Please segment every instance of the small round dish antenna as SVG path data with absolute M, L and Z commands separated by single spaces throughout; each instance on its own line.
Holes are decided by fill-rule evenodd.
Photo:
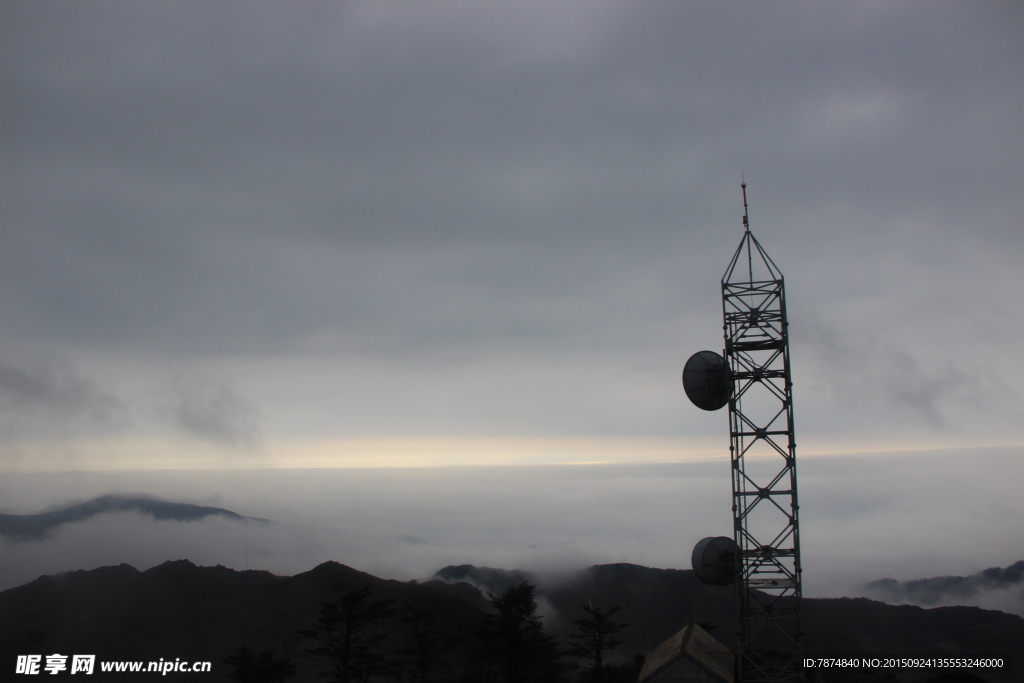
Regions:
M 724 358 L 713 351 L 705 350 L 693 354 L 685 364 L 682 376 L 682 381 L 686 395 L 695 406 L 706 411 L 718 410 L 727 404 L 732 394 L 733 384 L 731 374 Z
M 692 565 L 694 573 L 701 582 L 711 585 L 724 586 L 733 583 L 735 575 L 735 564 L 738 551 L 738 547 L 732 538 L 724 537 L 707 537 L 698 542 L 694 548 L 692 555 Z

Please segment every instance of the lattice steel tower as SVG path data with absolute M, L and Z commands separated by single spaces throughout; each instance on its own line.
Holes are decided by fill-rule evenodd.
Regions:
M 694 550 L 694 568 L 701 580 L 722 585 L 734 582 L 737 602 L 737 679 L 740 683 L 802 681 L 801 575 L 795 439 L 784 278 L 781 272 L 750 231 L 744 182 L 744 234 L 722 280 L 724 359 L 711 351 L 698 352 L 688 362 L 683 378 L 687 393 L 697 406 L 709 411 L 728 405 L 732 478 L 733 539 L 723 537 L 703 539 Z

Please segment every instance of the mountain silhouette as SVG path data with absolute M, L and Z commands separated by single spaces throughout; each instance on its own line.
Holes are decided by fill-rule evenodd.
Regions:
M 157 520 L 194 521 L 213 516 L 242 521 L 245 517 L 226 509 L 165 501 L 143 497 L 129 497 L 106 495 L 61 509 L 42 513 L 26 515 L 0 514 L 0 536 L 16 542 L 37 541 L 44 540 L 62 525 L 85 521 L 103 513 L 138 512 Z M 250 517 L 248 520 L 267 523 L 271 520 Z
M 385 580 L 331 561 L 289 578 L 260 571 L 198 566 L 180 559 L 141 572 L 127 564 L 42 577 L 26 585 L 0 592 L 0 681 L 13 679 L 17 654 L 95 654 L 98 661 L 175 659 L 213 662 L 213 670 L 202 679 L 225 682 L 230 669 L 222 661 L 244 644 L 255 651 L 267 648 L 296 662 L 299 681 L 314 680 L 325 665 L 306 653 L 308 642 L 297 631 L 309 628 L 317 619 L 322 602 L 370 585 L 374 599 L 393 599 L 397 608 L 408 605 L 429 613 L 450 637 L 460 643 L 451 657 L 470 657 L 489 608 L 484 592 L 531 573 L 462 566 L 441 570 L 426 583 Z M 626 642 L 613 653 L 622 661 L 644 654 L 692 620 L 710 625 L 715 638 L 732 645 L 733 594 L 730 588 L 704 586 L 688 570 L 654 569 L 628 564 L 597 565 L 538 588 L 537 598 L 552 607 L 544 622 L 549 633 L 561 638 L 572 629 L 572 621 L 583 617 L 582 604 L 604 609 L 621 605 L 615 621 L 630 625 L 618 634 Z M 1024 663 L 1024 619 L 1015 615 L 969 607 L 922 608 L 904 605 L 897 606 L 861 599 L 804 599 L 806 652 L 822 654 L 1006 654 Z M 984 672 L 981 680 L 1002 681 L 1020 680 L 1020 674 Z
M 996 567 L 986 569 L 969 576 L 945 576 L 903 581 L 887 578 L 868 583 L 865 587 L 875 595 L 890 602 L 908 602 L 921 605 L 934 605 L 949 600 L 970 599 L 984 592 L 1024 586 L 1024 559 L 1004 568 Z M 1024 601 L 1024 592 L 1020 592 L 1019 600 Z
M 391 598 L 437 615 L 453 635 L 466 641 L 483 625 L 483 613 L 459 599 L 415 584 L 381 579 L 334 562 L 324 563 L 310 571 L 290 577 L 281 577 L 257 570 L 238 571 L 222 567 L 199 567 L 186 560 L 170 561 L 142 572 L 126 564 L 41 577 L 26 585 L 0 592 L 0 681 L 13 680 L 17 655 L 58 653 L 95 654 L 98 661 L 176 659 L 213 662 L 213 671 L 201 677 L 209 681 L 227 681 L 228 668 L 222 661 L 243 644 L 258 650 L 269 648 L 295 660 L 299 667 L 299 680 L 316 680 L 324 665 L 306 655 L 307 641 L 297 633 L 316 622 L 323 600 L 336 600 L 347 592 L 370 584 L 376 598 Z

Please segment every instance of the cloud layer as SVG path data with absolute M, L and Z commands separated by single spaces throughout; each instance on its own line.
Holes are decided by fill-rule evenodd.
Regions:
M 0 360 L 0 408 L 3 430 L 9 436 L 38 429 L 43 425 L 57 425 L 61 428 L 91 430 L 117 428 L 129 418 L 127 408 L 122 400 L 98 386 L 95 382 L 82 376 L 66 362 L 52 358 L 36 358 L 28 361 L 14 362 Z
M 39 389 L 65 387 L 64 411 L 34 426 L 34 439 L 69 433 L 68 422 L 97 418 L 104 398 L 160 396 L 180 376 L 204 380 L 163 404 L 174 428 L 243 456 L 278 438 L 384 438 L 400 436 L 709 436 L 717 427 L 684 410 L 677 375 L 689 353 L 721 344 L 718 280 L 740 235 L 739 172 L 747 173 L 753 228 L 787 277 L 800 426 L 817 437 L 853 438 L 869 428 L 884 438 L 956 438 L 961 442 L 1018 443 L 1024 369 L 1013 342 L 1024 334 L 1013 303 L 1022 299 L 1024 243 L 1014 221 L 1024 210 L 1014 179 L 1021 175 L 1023 96 L 1009 84 L 1024 70 L 1020 11 L 1008 5 L 915 8 L 876 4 L 759 6 L 733 5 L 498 3 L 305 5 L 285 11 L 272 3 L 213 3 L 203 6 L 58 3 L 59 12 L 16 0 L 0 7 L 4 36 L 0 83 L 6 103 L 0 197 L 5 228 L 0 305 L 5 349 L 57 354 L 93 381 L 93 392 L 52 375 L 5 370 L 3 384 L 18 413 L 37 409 Z M 146 418 L 133 421 L 131 435 L 161 439 L 169 425 Z
M 1024 561 L 1019 561 L 1007 567 L 991 567 L 969 576 L 946 576 L 903 581 L 897 581 L 893 579 L 880 579 L 867 584 L 866 589 L 871 593 L 888 602 L 916 604 L 926 606 L 935 606 L 959 604 L 963 601 L 974 601 L 993 592 L 1011 592 L 1017 596 L 1019 602 L 1024 603 Z
M 693 546 L 704 536 L 728 534 L 732 524 L 727 460 L 656 465 L 605 465 L 319 470 L 253 470 L 11 474 L 0 483 L 0 498 L 10 506 L 5 512 L 23 514 L 74 496 L 142 490 L 168 500 L 275 520 L 273 525 L 246 525 L 218 514 L 194 521 L 157 520 L 133 511 L 99 515 L 58 528 L 45 543 L 1 543 L 0 586 L 18 585 L 43 574 L 126 562 L 142 570 L 169 559 L 186 558 L 198 564 L 258 568 L 289 576 L 331 559 L 386 578 L 426 580 L 443 566 L 463 564 L 529 570 L 548 577 L 598 563 L 625 562 L 657 567 L 688 568 Z M 1022 477 L 1020 449 L 955 450 L 804 458 L 800 464 L 801 537 L 806 595 L 817 597 L 868 594 L 863 585 L 884 576 L 906 582 L 937 575 L 970 576 L 992 566 L 1010 567 L 1020 560 L 1024 511 L 1016 484 Z M 1019 589 L 976 583 L 977 593 L 944 596 L 945 601 L 1024 613 Z

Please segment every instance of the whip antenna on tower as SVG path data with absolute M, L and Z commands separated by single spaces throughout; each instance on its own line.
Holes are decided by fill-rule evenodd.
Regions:
M 745 229 L 745 232 L 749 232 L 749 220 L 748 207 L 746 193 L 746 185 L 741 171 L 741 188 L 743 196 L 743 206 L 744 208 L 743 225 Z
M 712 537 L 701 540 L 693 550 L 693 568 L 698 578 L 712 585 L 734 585 L 737 605 L 736 681 L 740 683 L 797 682 L 805 681 L 802 663 L 801 576 L 795 440 L 787 315 L 783 275 L 750 231 L 745 184 L 742 180 L 744 234 L 721 281 L 725 352 L 700 351 L 689 358 L 683 373 L 684 388 L 691 401 L 702 410 L 716 410 L 728 405 L 732 480 L 733 537 Z M 739 264 L 745 252 L 747 263 L 746 273 Z

